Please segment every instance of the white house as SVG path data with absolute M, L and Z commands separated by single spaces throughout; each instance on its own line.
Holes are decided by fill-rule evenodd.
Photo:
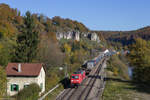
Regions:
M 109 52 L 108 48 L 107 50 L 106 48 L 104 52 L 105 54 Z
M 7 85 L 7 94 L 11 96 L 17 94 L 18 92 L 19 91 L 26 87 L 30 84 L 32 83 L 36 83 L 40 86 L 41 90 L 40 94 L 41 92 L 42 94 L 45 90 L 45 72 L 43 67 L 41 63 L 9 63 L 6 68 L 7 80 L 8 80 Z

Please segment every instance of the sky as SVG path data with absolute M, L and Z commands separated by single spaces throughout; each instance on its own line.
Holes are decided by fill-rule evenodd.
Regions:
M 4 3 L 9 5 L 12 8 L 16 8 L 20 11 L 23 16 L 27 10 L 33 13 L 43 14 L 51 18 L 55 16 L 59 16 L 63 18 L 69 18 L 73 20 L 77 20 L 77 21 L 81 22 L 90 29 L 93 30 L 116 30 L 120 31 L 129 30 L 135 30 L 150 25 L 150 0 L 0 0 L 0 3 Z

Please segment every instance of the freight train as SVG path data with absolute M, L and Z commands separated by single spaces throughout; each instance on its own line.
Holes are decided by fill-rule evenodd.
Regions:
M 104 55 L 102 52 L 101 54 L 100 54 L 96 57 L 93 59 L 86 62 L 82 67 L 86 72 L 86 75 L 88 75 L 95 66 L 103 59 Z
M 86 77 L 86 75 L 88 75 L 95 66 L 96 68 L 96 65 L 108 54 L 106 53 L 100 53 L 98 56 L 93 59 L 88 61 L 85 63 L 84 64 L 81 69 L 71 75 L 70 79 L 71 83 L 71 87 L 77 86 L 81 84 Z

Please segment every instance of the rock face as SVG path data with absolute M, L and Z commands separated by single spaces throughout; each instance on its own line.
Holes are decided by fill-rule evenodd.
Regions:
M 95 33 L 91 33 L 87 36 L 91 39 L 89 40 L 100 42 L 100 40 L 97 34 Z
M 67 32 L 58 32 L 57 31 L 56 36 L 58 40 L 63 39 L 71 39 L 75 40 L 80 41 L 80 38 L 85 37 L 83 38 L 87 38 L 91 40 L 92 41 L 100 42 L 99 36 L 95 33 L 87 32 L 82 33 L 78 31 L 69 31 Z M 81 36 L 81 37 L 80 37 L 80 36 Z
M 56 34 L 56 38 L 59 40 L 63 38 L 64 39 L 71 39 L 79 41 L 80 39 L 80 32 L 78 31 L 70 31 L 66 32 L 57 32 Z

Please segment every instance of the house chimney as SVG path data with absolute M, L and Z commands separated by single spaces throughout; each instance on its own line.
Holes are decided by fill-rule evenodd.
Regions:
M 18 72 L 21 72 L 21 64 L 19 62 L 18 67 Z

